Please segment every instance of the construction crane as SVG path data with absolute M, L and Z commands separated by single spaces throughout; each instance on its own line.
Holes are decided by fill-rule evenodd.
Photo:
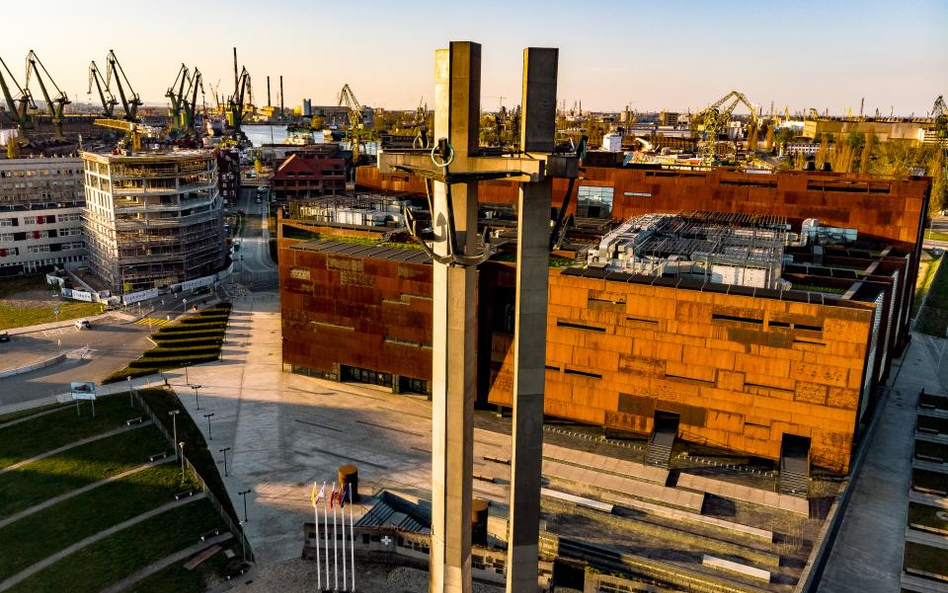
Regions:
M 3 94 L 9 116 L 18 127 L 20 139 L 11 138 L 8 142 L 7 151 L 9 158 L 18 158 L 20 144 L 26 141 L 26 132 L 34 126 L 30 111 L 38 109 L 28 89 L 21 87 L 1 57 L 0 64 L 1 68 L 0 73 L 0 88 Z M 3 75 L 4 70 L 17 93 L 15 97 Z
M 709 163 L 714 161 L 716 157 L 716 146 L 719 132 L 727 126 L 731 119 L 731 115 L 738 104 L 743 104 L 749 109 L 751 117 L 750 126 L 757 128 L 757 118 L 756 109 L 743 94 L 737 91 L 731 91 L 708 108 L 698 114 L 694 119 L 697 131 L 705 132 L 704 160 Z M 725 103 L 734 99 L 726 107 Z
M 350 145 L 353 155 L 353 162 L 357 162 L 359 158 L 361 146 L 365 141 L 371 137 L 371 133 L 365 130 L 364 121 L 364 111 L 348 84 L 344 84 L 340 92 L 338 102 L 338 106 L 345 106 L 348 110 L 349 123 L 347 135 L 350 141 Z
M 188 135 L 190 135 L 196 131 L 195 124 L 197 109 L 197 98 L 198 90 L 200 90 L 202 97 L 202 102 L 205 94 L 203 83 L 203 74 L 195 67 L 191 74 L 189 86 L 187 91 L 184 96 L 183 106 L 183 115 L 184 119 L 182 125 Z M 187 99 L 190 94 L 190 100 Z
M 93 83 L 96 86 L 100 100 L 102 104 L 102 115 L 106 118 L 113 118 L 114 110 L 118 102 L 111 91 L 96 63 L 92 61 L 89 67 L 89 81 L 87 94 L 91 94 Z
M 127 138 L 131 140 L 132 150 L 134 152 L 140 151 L 142 144 L 141 140 L 142 136 L 156 137 L 160 134 L 160 130 L 151 126 L 125 120 L 110 118 L 94 119 L 94 125 L 121 131 L 127 133 Z
M 30 79 L 34 77 L 40 87 L 41 92 L 45 101 L 55 128 L 56 138 L 63 138 L 64 107 L 71 103 L 67 94 L 60 89 L 34 51 L 30 50 L 26 59 L 26 67 L 25 88 L 29 92 Z M 57 92 L 55 96 L 51 97 L 43 76 Z
M 110 87 L 114 75 L 116 85 L 121 103 L 125 114 L 123 119 L 130 122 L 138 122 L 138 107 L 143 104 L 139 96 L 134 90 L 113 50 L 110 50 L 107 56 L 106 87 Z

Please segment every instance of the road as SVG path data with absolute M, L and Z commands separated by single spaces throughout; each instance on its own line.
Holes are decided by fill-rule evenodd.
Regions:
M 237 207 L 246 211 L 245 223 L 239 236 L 234 239 L 240 243 L 240 248 L 235 254 L 236 264 L 235 271 L 237 281 L 251 290 L 270 290 L 276 287 L 278 283 L 277 267 L 271 260 L 269 254 L 268 207 L 266 200 L 256 204 L 256 188 L 242 188 Z
M 936 217 L 932 219 L 930 230 L 936 233 L 948 234 L 948 217 Z M 948 250 L 948 240 L 925 239 L 923 242 L 923 246 L 927 248 L 937 247 Z M 925 229 L 927 234 L 929 229 Z

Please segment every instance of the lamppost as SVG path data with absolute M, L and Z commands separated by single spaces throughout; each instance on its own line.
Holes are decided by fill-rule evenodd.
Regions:
M 176 421 L 176 417 L 180 412 L 180 410 L 172 410 L 167 413 L 173 418 L 173 438 L 174 442 L 177 442 Z M 177 456 L 177 449 L 176 451 L 175 450 Z
M 186 298 L 182 298 L 183 308 L 183 312 L 186 313 L 187 311 L 187 300 Z
M 244 523 L 248 522 L 247 507 L 247 496 L 245 496 L 253 490 L 248 489 L 246 490 L 237 492 L 239 493 L 237 494 L 243 498 L 244 508 Z
M 181 479 L 182 485 L 185 481 L 185 467 L 183 451 L 184 449 L 185 443 L 182 441 L 178 443 L 180 451 L 181 469 Z
M 225 477 L 228 476 L 227 453 L 227 452 L 231 450 L 231 447 L 225 447 L 218 450 L 223 454 L 223 461 L 224 467 Z
M 197 385 L 190 385 L 190 387 L 194 390 L 196 401 L 196 410 L 200 410 L 199 392 L 198 390 L 203 386 L 199 384 Z
M 210 418 L 214 416 L 215 415 L 213 412 L 211 413 L 204 414 L 205 419 L 206 418 L 208 426 L 208 440 L 213 440 L 212 436 L 211 427 L 211 423 Z
M 186 361 L 183 365 L 185 369 L 186 381 L 186 385 L 190 385 L 188 369 L 191 363 Z
M 134 407 L 132 393 L 132 387 L 131 383 L 132 377 L 133 376 L 129 375 L 127 377 L 128 386 L 129 400 L 129 406 L 130 408 Z

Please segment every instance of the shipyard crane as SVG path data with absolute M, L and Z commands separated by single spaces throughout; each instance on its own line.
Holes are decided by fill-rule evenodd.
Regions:
M 172 85 L 167 90 L 165 95 L 171 103 L 171 108 L 169 114 L 171 118 L 171 127 L 175 129 L 183 126 L 182 110 L 185 99 L 186 86 L 190 83 L 191 73 L 183 62 Z
M 3 93 L 8 115 L 18 127 L 20 139 L 9 139 L 7 149 L 8 157 L 15 158 L 19 155 L 20 143 L 26 141 L 26 131 L 34 126 L 30 110 L 38 109 L 28 89 L 20 86 L 4 61 L 0 57 L 0 89 Z M 4 71 L 18 94 L 13 94 L 3 74 Z
M 937 119 L 940 117 L 948 115 L 948 107 L 943 97 L 943 95 L 939 95 L 936 99 L 933 106 L 931 114 L 933 119 Z
M 346 82 L 339 93 L 338 105 L 347 107 L 348 111 L 349 124 L 347 135 L 350 141 L 350 145 L 353 155 L 353 162 L 357 162 L 359 158 L 361 146 L 365 140 L 371 138 L 371 133 L 365 130 L 364 121 L 364 109 L 356 98 L 349 85 Z
M 41 92 L 49 110 L 52 123 L 54 124 L 57 138 L 63 138 L 64 107 L 71 103 L 67 94 L 60 89 L 53 79 L 44 65 L 32 49 L 26 57 L 26 67 L 25 88 L 29 92 L 30 79 L 34 77 L 40 87 Z M 56 96 L 51 96 L 43 76 L 56 92 Z
M 118 102 L 111 91 L 96 63 L 92 61 L 89 66 L 89 81 L 87 94 L 91 94 L 93 83 L 96 86 L 102 107 L 102 116 L 106 118 L 113 118 L 114 110 Z
M 190 77 L 189 86 L 183 98 L 182 106 L 183 110 L 183 118 L 182 126 L 187 134 L 190 135 L 196 131 L 195 122 L 197 110 L 197 98 L 199 89 L 203 98 L 205 94 L 203 83 L 203 74 L 195 67 L 192 72 Z
M 107 56 L 106 87 L 110 87 L 112 81 L 112 77 L 114 76 L 120 100 L 125 114 L 123 119 L 130 122 L 138 122 L 138 107 L 143 104 L 139 96 L 134 90 L 113 50 L 110 50 Z
M 229 97 L 227 101 L 227 124 L 233 129 L 235 134 L 239 136 L 242 120 L 246 110 L 252 109 L 252 100 L 251 77 L 245 66 L 235 80 L 236 84 L 234 94 Z
M 721 130 L 725 128 L 730 120 L 734 110 L 739 104 L 743 104 L 749 109 L 751 117 L 750 126 L 757 127 L 757 117 L 756 110 L 743 93 L 736 91 L 731 91 L 708 108 L 698 114 L 694 120 L 697 130 L 704 130 L 706 137 L 703 150 L 705 162 L 714 162 L 716 155 L 716 147 L 718 136 Z M 732 102 L 725 106 L 728 101 Z
M 125 120 L 110 118 L 94 119 L 94 125 L 111 129 L 125 132 L 127 139 L 131 141 L 132 151 L 136 152 L 141 150 L 141 140 L 142 136 L 157 137 L 160 135 L 160 130 L 154 127 L 138 123 Z

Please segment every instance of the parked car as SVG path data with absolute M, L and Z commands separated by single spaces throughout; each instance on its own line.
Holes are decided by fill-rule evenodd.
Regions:
M 10 340 L 10 336 L 8 332 L 7 331 L 4 331 L 0 332 L 0 342 L 9 342 Z
M 88 320 L 84 319 L 79 319 L 81 320 L 76 320 L 74 324 L 77 329 L 91 329 L 91 324 Z

